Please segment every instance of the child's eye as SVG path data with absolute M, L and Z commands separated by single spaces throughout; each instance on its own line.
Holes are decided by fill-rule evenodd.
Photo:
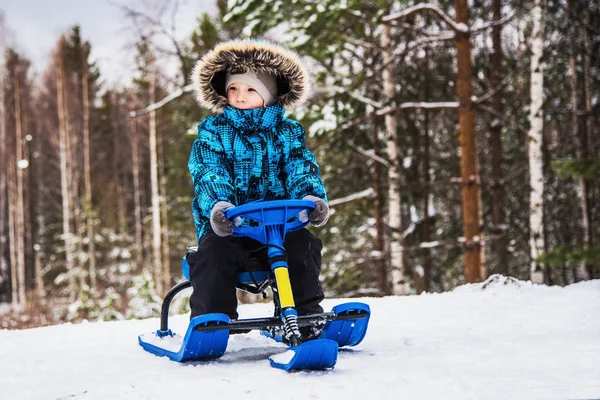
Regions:
M 232 86 L 231 87 L 230 86 L 228 90 L 230 91 L 234 91 L 238 89 L 237 88 L 233 86 Z
M 251 88 L 249 88 L 248 91 L 251 92 L 255 92 L 255 89 Z

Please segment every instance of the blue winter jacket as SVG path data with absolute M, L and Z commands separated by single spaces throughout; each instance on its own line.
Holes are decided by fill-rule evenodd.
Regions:
M 192 208 L 198 241 L 211 229 L 209 220 L 213 206 L 219 201 L 226 201 L 238 206 L 257 200 L 300 199 L 307 195 L 313 195 L 327 201 L 326 193 L 315 156 L 305 145 L 305 133 L 299 122 L 284 117 L 285 109 L 278 103 L 271 106 L 247 110 L 242 110 L 227 106 L 221 114 L 206 117 L 198 126 L 198 137 L 194 142 L 188 164 L 195 192 Z

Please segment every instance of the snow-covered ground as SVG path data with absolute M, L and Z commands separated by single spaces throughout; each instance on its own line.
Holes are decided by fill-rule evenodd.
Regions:
M 218 361 L 178 364 L 143 351 L 137 342 L 137 335 L 158 329 L 158 319 L 117 322 L 71 324 L 18 331 L 0 330 L 0 399 L 231 399 L 235 398 L 318 399 L 600 399 L 600 280 L 578 283 L 565 288 L 540 286 L 502 278 L 492 283 L 463 286 L 449 293 L 402 297 L 368 298 L 362 300 L 371 306 L 372 314 L 369 331 L 364 341 L 355 348 L 340 351 L 336 367 L 330 371 L 289 373 L 269 367 L 268 357 L 286 351 L 285 347 L 255 333 L 231 336 L 226 354 Z M 268 316 L 272 308 L 266 304 L 240 306 L 241 317 Z M 189 316 L 171 317 L 170 328 L 179 333 L 185 332 Z M 346 300 L 326 300 L 325 307 L 329 307 Z

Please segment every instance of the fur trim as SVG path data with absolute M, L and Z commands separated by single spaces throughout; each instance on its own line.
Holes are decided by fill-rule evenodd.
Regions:
M 192 80 L 197 101 L 203 107 L 215 112 L 221 112 L 227 104 L 225 92 L 225 80 L 226 72 L 244 72 L 249 68 L 262 72 L 266 72 L 277 77 L 278 99 L 285 108 L 291 108 L 296 107 L 304 103 L 309 93 L 309 76 L 298 55 L 290 50 L 272 42 L 248 40 L 234 40 L 219 44 L 196 63 L 192 73 Z

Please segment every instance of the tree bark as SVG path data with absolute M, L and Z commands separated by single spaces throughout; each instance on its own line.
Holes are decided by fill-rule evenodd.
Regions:
M 385 124 L 388 160 L 390 164 L 388 171 L 389 188 L 388 193 L 388 223 L 391 229 L 389 244 L 390 252 L 392 294 L 397 295 L 404 295 L 406 291 L 406 282 L 404 260 L 404 252 L 402 248 L 402 237 L 403 225 L 401 209 L 399 162 L 399 154 L 397 146 L 397 121 L 395 113 L 387 113 L 384 118 Z M 381 46 L 383 50 L 382 62 L 386 66 L 383 71 L 383 89 L 386 106 L 391 106 L 394 100 L 394 86 L 390 29 L 389 24 L 383 24 L 381 38 Z
M 68 143 L 68 138 L 69 128 L 67 104 L 65 85 L 65 76 L 62 46 L 61 41 L 58 54 L 58 64 L 56 73 L 57 85 L 57 100 L 59 127 L 59 149 L 62 202 L 62 222 L 65 250 L 66 272 L 68 276 L 68 291 L 70 300 L 73 301 L 76 297 L 76 293 L 75 280 L 73 274 L 74 263 L 71 226 L 71 209 L 70 171 L 69 166 L 70 154 Z
M 25 257 L 25 220 L 24 197 L 24 183 L 23 174 L 25 166 L 19 164 L 23 159 L 23 143 L 22 124 L 21 101 L 20 69 L 18 65 L 14 72 L 13 78 L 14 100 L 15 134 L 16 176 L 16 192 L 15 223 L 17 275 L 18 299 L 16 303 L 21 311 L 26 305 L 26 287 L 25 276 L 26 272 Z
M 44 301 L 45 295 L 44 281 L 42 275 L 41 255 L 42 241 L 45 235 L 45 218 L 42 205 L 42 192 L 38 185 L 35 190 L 36 193 L 33 213 L 36 217 L 35 236 L 33 243 L 34 256 L 35 286 L 35 293 L 36 297 L 40 302 Z M 33 142 L 34 146 L 34 156 L 31 162 L 32 174 L 34 174 L 34 182 L 41 181 L 40 174 L 41 157 L 35 157 L 36 152 L 39 156 L 42 151 L 42 136 L 40 126 L 38 123 L 35 137 Z
M 544 0 L 536 0 L 533 12 L 532 51 L 531 62 L 531 82 L 530 97 L 531 101 L 530 116 L 531 126 L 528 134 L 530 185 L 530 237 L 529 241 L 531 261 L 530 268 L 530 276 L 533 283 L 544 283 L 544 267 L 536 261 L 536 258 L 544 252 L 545 245 L 544 224 L 544 208 L 543 151 L 543 98 L 544 76 L 542 60 L 543 52 L 544 24 Z
M 134 193 L 134 208 L 136 251 L 135 250 L 136 266 L 141 269 L 143 259 L 143 248 L 144 250 L 142 223 L 141 202 L 141 193 L 139 171 L 139 143 L 137 127 L 137 121 L 135 118 L 130 121 L 131 133 L 132 159 L 132 169 Z
M 161 238 L 160 201 L 158 173 L 157 138 L 156 115 L 156 110 L 151 110 L 149 117 L 149 128 L 150 132 L 149 139 L 150 163 L 152 218 L 153 238 L 152 243 L 153 255 L 152 262 L 154 273 L 154 279 L 157 293 L 163 293 L 163 277 L 161 263 L 162 259 L 161 254 Z M 156 73 L 153 66 L 151 74 L 150 94 L 152 103 L 156 103 Z
M 429 111 L 425 108 L 424 113 L 423 145 L 422 152 L 422 178 L 424 182 L 430 182 L 430 145 L 429 128 L 430 124 L 429 117 Z M 423 212 L 422 235 L 422 241 L 426 243 L 430 241 L 430 227 L 429 212 L 430 192 L 429 187 L 425 185 L 422 191 Z M 424 249 L 423 254 L 423 268 L 422 291 L 426 292 L 430 290 L 431 284 L 431 261 L 429 249 Z M 424 83 L 424 101 L 429 101 L 430 95 L 430 82 L 429 59 L 428 49 L 425 50 Z
M 9 154 L 8 158 L 7 179 L 8 201 L 8 215 L 9 237 L 9 257 L 10 271 L 11 293 L 11 304 L 18 310 L 18 271 L 17 267 L 18 263 L 17 258 L 17 248 L 16 213 L 16 162 L 15 157 Z
M 160 191 L 161 195 L 160 199 L 161 215 L 162 243 L 162 269 L 164 285 L 165 289 L 169 288 L 171 284 L 170 251 L 169 238 L 168 211 L 167 202 L 167 186 L 165 170 L 164 142 L 162 139 L 162 134 L 160 134 L 159 149 L 160 181 Z
M 471 49 L 468 32 L 456 31 L 457 64 L 457 93 L 459 105 L 459 137 L 461 156 L 462 199 L 464 236 L 466 242 L 464 275 L 467 282 L 471 283 L 481 281 L 481 258 L 482 248 L 480 239 L 480 214 L 476 140 L 475 119 L 472 100 Z M 469 14 L 468 0 L 456 0 L 455 3 L 456 23 L 468 26 Z
M 526 41 L 523 25 L 527 24 L 522 20 L 520 16 L 517 16 L 516 21 L 516 61 L 518 68 L 518 83 L 519 93 L 524 93 L 525 89 L 525 75 L 526 73 L 525 56 L 527 50 Z
M 125 195 L 126 192 L 124 188 L 125 184 L 122 177 L 122 168 L 123 156 L 121 151 L 115 151 L 112 157 L 112 180 L 114 191 L 115 206 L 114 223 L 116 231 L 124 235 L 128 234 L 128 229 Z M 116 113 L 120 113 L 119 96 L 115 93 L 113 96 L 112 104 Z M 113 135 L 113 147 L 120 150 L 122 137 L 119 135 Z M 112 128 L 114 132 L 121 132 L 121 125 L 119 119 L 113 119 Z
M 506 275 L 510 274 L 507 257 L 506 224 L 503 175 L 503 150 L 502 141 L 503 119 L 503 91 L 501 87 L 503 74 L 502 57 L 503 59 L 501 31 L 503 26 L 499 24 L 492 27 L 492 38 L 493 48 L 491 58 L 491 75 L 490 80 L 492 88 L 495 92 L 492 99 L 492 107 L 495 113 L 490 124 L 490 144 L 493 186 L 491 190 L 492 204 L 492 233 L 503 235 L 492 242 L 492 250 L 495 256 L 496 263 L 494 272 Z M 501 19 L 502 0 L 493 0 L 493 18 L 496 22 Z
M 590 157 L 589 150 L 589 138 L 593 131 L 592 120 L 591 87 L 590 69 L 590 55 L 591 50 L 588 26 L 590 21 L 589 14 L 589 9 L 586 7 L 583 12 L 583 44 L 584 48 L 583 55 L 583 80 L 584 102 L 584 112 L 585 110 L 584 122 L 581 127 L 578 146 L 579 145 L 578 158 L 582 159 L 586 159 Z M 581 195 L 580 199 L 582 212 L 584 233 L 583 240 L 583 247 L 585 251 L 593 247 L 593 230 L 592 221 L 590 183 L 585 177 L 579 178 L 579 184 Z M 584 260 L 580 266 L 580 276 L 584 279 L 594 279 L 593 267 L 591 263 Z M 575 23 L 570 25 L 574 27 Z
M 432 179 L 429 172 L 430 164 L 429 110 L 424 109 L 425 117 L 423 123 L 423 143 L 422 158 L 423 178 L 422 182 L 428 182 Z M 429 185 L 425 184 L 422 191 L 423 210 L 422 241 L 428 243 L 431 239 L 431 230 L 429 218 L 429 206 L 431 193 L 429 189 Z M 428 249 L 423 249 L 423 277 L 422 292 L 428 292 L 431 288 L 431 251 Z M 424 75 L 423 90 L 423 101 L 426 102 L 430 100 L 431 92 L 431 87 L 430 82 L 431 76 L 431 72 L 429 68 L 429 48 L 425 47 L 425 56 L 423 70 Z M 426 24 L 429 19 L 425 19 Z
M 374 199 L 373 210 L 375 221 L 375 228 L 376 232 L 375 243 L 375 249 L 380 256 L 376 263 L 377 269 L 378 284 L 379 290 L 382 295 L 387 295 L 389 291 L 388 286 L 388 275 L 386 259 L 383 257 L 385 246 L 383 223 L 383 199 L 382 172 L 381 163 L 375 161 L 374 165 L 373 178 L 375 195 Z M 373 134 L 373 143 L 379 143 L 379 132 L 377 120 L 377 116 L 373 114 L 372 118 Z
M 88 54 L 84 50 L 83 55 L 82 72 L 83 122 L 83 160 L 84 164 L 85 210 L 88 262 L 88 269 L 90 289 L 93 294 L 96 289 L 97 284 L 96 273 L 96 267 L 94 231 L 92 200 L 92 188 L 90 154 L 90 142 L 89 119 L 90 110 L 89 101 L 88 62 Z
M 8 145 L 6 133 L 5 85 L 5 74 L 0 72 L 0 278 L 6 274 L 7 279 L 9 274 L 8 263 L 6 257 L 7 230 L 6 232 L 7 210 L 7 159 L 6 149 Z M 0 65 L 5 66 L 5 49 L 4 16 L 0 10 Z M 3 286 L 7 289 L 9 287 Z

